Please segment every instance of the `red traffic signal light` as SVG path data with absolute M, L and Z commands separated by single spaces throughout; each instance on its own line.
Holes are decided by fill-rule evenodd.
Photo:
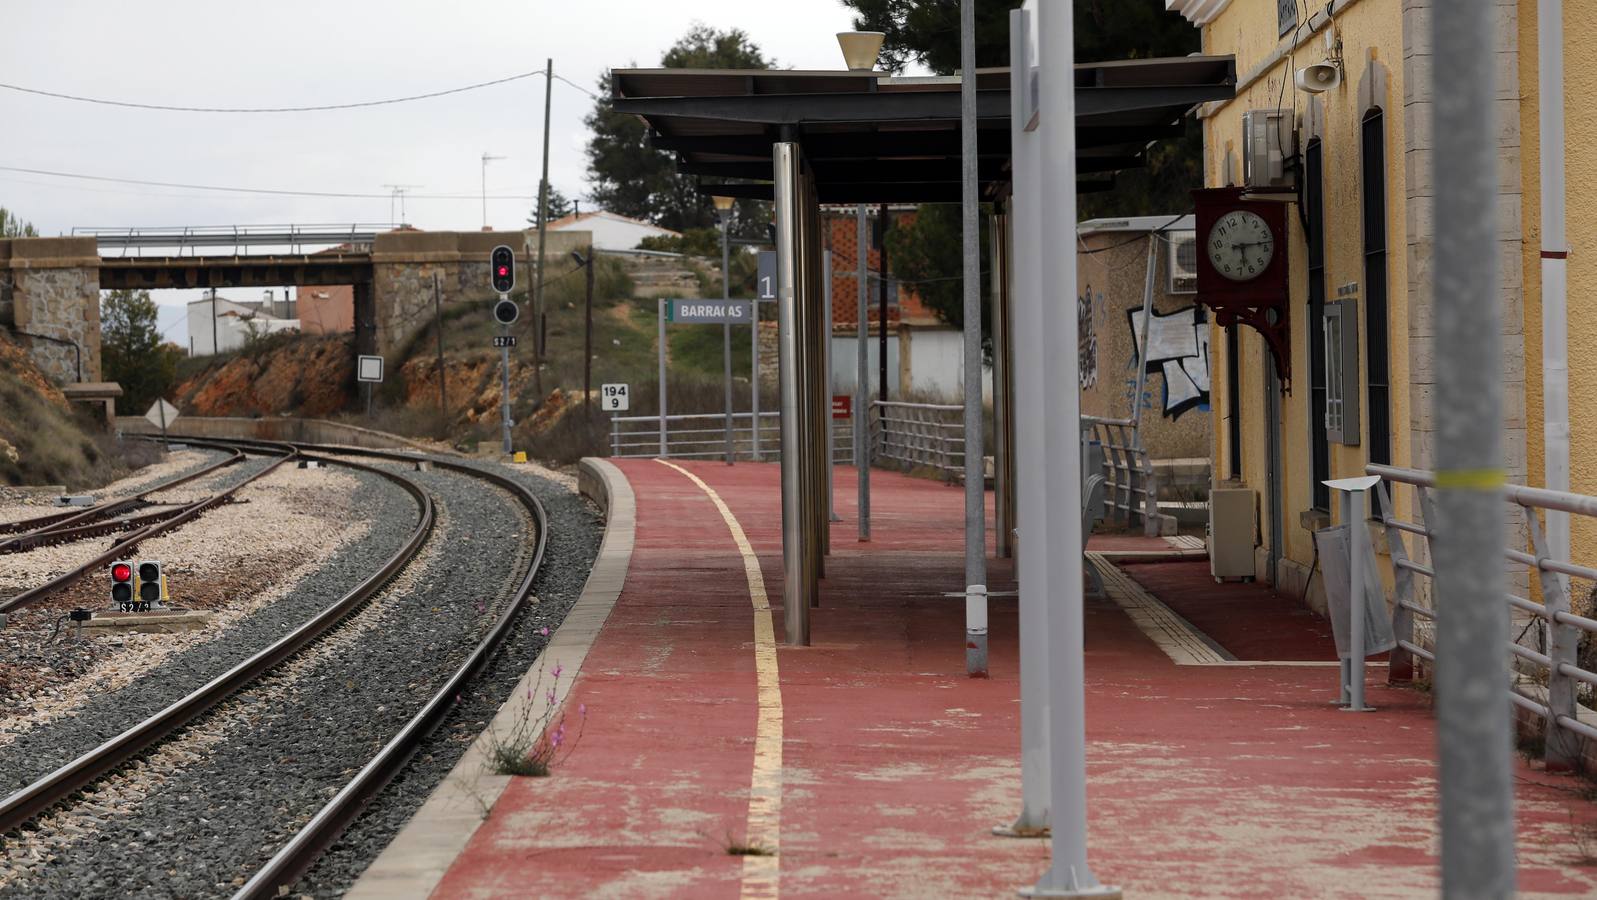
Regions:
M 492 286 L 495 291 L 502 294 L 510 292 L 514 286 L 515 278 L 515 269 L 514 254 L 511 248 L 505 245 L 499 245 L 491 251 L 491 276 Z
M 114 608 L 121 608 L 131 603 L 134 595 L 134 590 L 132 582 L 134 571 L 133 565 L 129 562 L 123 561 L 117 561 L 112 564 L 110 571 L 112 581 L 111 590 L 111 600 Z

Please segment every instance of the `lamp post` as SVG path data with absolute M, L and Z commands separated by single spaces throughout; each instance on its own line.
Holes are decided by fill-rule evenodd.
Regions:
M 734 212 L 735 198 L 724 196 L 713 196 L 713 200 L 721 232 L 724 366 L 726 464 L 733 465 L 735 450 L 733 420 L 731 342 L 731 323 L 728 311 L 730 296 L 729 245 L 729 231 Z

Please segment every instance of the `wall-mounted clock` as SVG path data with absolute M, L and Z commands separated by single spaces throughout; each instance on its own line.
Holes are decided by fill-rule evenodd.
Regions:
M 1217 322 L 1224 328 L 1240 323 L 1253 327 L 1263 335 L 1269 345 L 1285 390 L 1290 384 L 1289 324 L 1288 239 L 1285 202 L 1249 198 L 1241 187 L 1193 190 L 1196 234 L 1202 243 L 1197 266 L 1198 300 L 1213 310 Z

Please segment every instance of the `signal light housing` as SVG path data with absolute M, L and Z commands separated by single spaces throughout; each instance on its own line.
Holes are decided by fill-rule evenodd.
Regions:
M 134 567 L 130 561 L 114 561 L 109 569 L 112 581 L 110 594 L 113 609 L 123 609 L 132 603 L 135 592 L 133 583 Z
M 492 286 L 495 291 L 502 294 L 508 293 L 513 289 L 515 281 L 515 263 L 514 254 L 511 248 L 505 245 L 500 245 L 491 250 L 490 269 Z
M 495 321 L 502 325 L 511 325 L 519 319 L 519 306 L 514 301 L 503 298 L 496 302 L 493 308 L 493 314 Z
M 163 579 L 161 562 L 152 560 L 142 560 L 137 565 L 138 597 L 143 611 L 160 604 L 163 598 Z

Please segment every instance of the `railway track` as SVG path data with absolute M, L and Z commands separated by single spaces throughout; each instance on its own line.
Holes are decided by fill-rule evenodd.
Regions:
M 415 466 L 417 454 L 338 447 L 246 441 L 217 442 L 184 438 L 196 446 L 229 447 L 242 451 L 279 453 L 284 459 L 303 458 L 366 473 L 402 488 L 416 502 L 417 523 L 404 543 L 377 571 L 298 628 L 155 714 L 0 801 L 0 834 L 22 828 L 88 786 L 232 699 L 245 695 L 261 678 L 313 646 L 356 614 L 419 555 L 433 535 L 438 512 L 429 489 L 396 470 L 392 463 Z M 524 484 L 504 475 L 447 459 L 428 458 L 432 467 L 488 485 L 509 496 L 531 522 L 536 536 L 509 593 L 485 633 L 375 753 L 358 766 L 352 776 L 240 886 L 237 897 L 273 897 L 297 880 L 409 760 L 422 741 L 445 719 L 469 681 L 488 663 L 531 599 L 547 545 L 548 526 L 543 504 Z
M 213 508 L 229 501 L 240 490 L 297 457 L 299 450 L 288 444 L 255 443 L 234 445 L 190 441 L 199 445 L 232 451 L 233 455 L 197 471 L 154 487 L 126 500 L 91 507 L 78 513 L 38 517 L 18 524 L 36 526 L 0 544 L 0 552 L 14 552 L 52 543 L 83 539 L 132 528 L 91 559 L 55 577 L 0 602 L 0 616 L 38 603 L 60 592 L 84 577 L 100 571 L 111 561 L 130 555 L 144 541 L 176 529 Z M 147 499 L 244 460 L 247 447 L 274 458 L 267 465 L 212 496 L 181 506 L 167 515 L 148 517 L 138 525 L 109 518 L 147 503 Z

